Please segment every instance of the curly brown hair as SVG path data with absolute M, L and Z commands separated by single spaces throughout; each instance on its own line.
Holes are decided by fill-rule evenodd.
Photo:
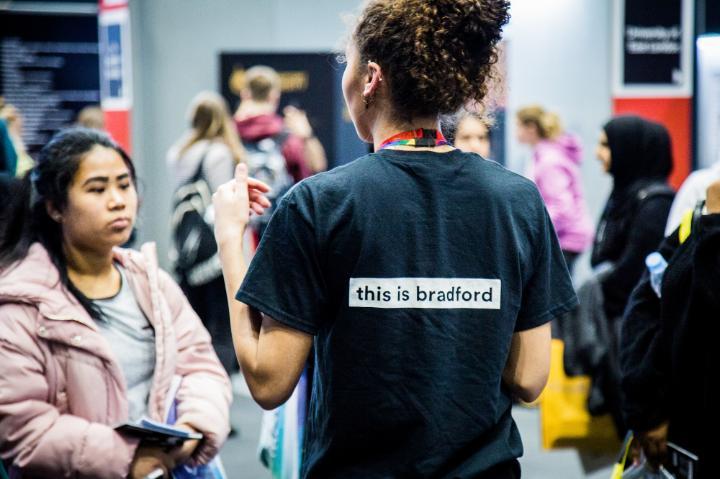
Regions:
M 509 2 L 505 0 L 371 0 L 361 14 L 353 35 L 353 39 L 360 55 L 361 65 L 373 60 L 380 65 L 389 84 L 394 112 L 401 119 L 409 121 L 417 117 L 425 117 L 456 112 L 467 101 L 482 101 L 488 90 L 488 81 L 493 75 L 493 67 L 497 60 L 496 46 L 501 37 L 502 28 L 509 20 Z

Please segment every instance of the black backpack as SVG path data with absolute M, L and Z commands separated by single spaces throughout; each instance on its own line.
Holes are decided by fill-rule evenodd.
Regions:
M 206 152 L 201 159 L 197 170 L 192 178 L 178 188 L 173 195 L 171 225 L 172 223 L 173 239 L 171 254 L 176 272 L 181 282 L 193 287 L 205 284 L 221 276 L 222 271 L 213 229 L 214 219 L 214 209 L 212 203 L 212 192 L 208 183 L 203 174 L 203 166 Z
M 284 131 L 277 134 L 255 142 L 244 141 L 249 172 L 249 176 L 263 181 L 271 187 L 271 191 L 266 195 L 273 205 L 266 209 L 263 215 L 252 215 L 250 224 L 261 236 L 278 202 L 294 183 L 293 178 L 288 171 L 286 160 L 282 152 L 283 146 L 290 134 Z

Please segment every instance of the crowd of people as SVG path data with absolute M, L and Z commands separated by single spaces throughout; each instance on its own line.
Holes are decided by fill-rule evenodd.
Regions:
M 356 22 L 346 48 L 342 89 L 350 119 L 373 152 L 333 170 L 306 114 L 293 106 L 278 112 L 282 90 L 278 73 L 265 65 L 249 68 L 235 114 L 219 94 L 203 90 L 189 104 L 186 132 L 168 149 L 167 165 L 173 185 L 171 275 L 160 269 L 153 244 L 129 249 L 140 204 L 134 160 L 106 134 L 100 108 L 84 109 L 74 126 L 58 132 L 33 159 L 22 142 L 22 112 L 0 102 L 0 471 L 15 479 L 59 477 L 118 478 L 168 477 L 176 469 L 210 467 L 230 432 L 231 378 L 241 374 L 253 398 L 264 409 L 275 410 L 294 397 L 293 420 L 304 422 L 287 460 L 301 477 L 467 477 L 490 479 L 520 477 L 521 437 L 510 413 L 516 400 L 537 400 L 549 376 L 551 338 L 573 333 L 568 321 L 593 323 L 596 354 L 587 370 L 598 393 L 587 406 L 592 414 L 610 413 L 619 438 L 632 430 L 640 446 L 635 461 L 652 469 L 678 467 L 668 461 L 668 443 L 694 456 L 695 477 L 710 477 L 711 445 L 702 426 L 712 415 L 711 375 L 716 363 L 712 342 L 720 306 L 720 168 L 695 171 L 676 194 L 667 182 L 673 166 L 670 134 L 663 125 L 638 116 L 613 117 L 600 129 L 595 154 L 613 187 L 595 227 L 585 199 L 581 169 L 584 151 L 578 137 L 565 130 L 559 116 L 536 104 L 515 111 L 518 141 L 533 153 L 523 176 L 492 162 L 491 119 L 476 110 L 486 96 L 509 6 L 505 0 L 370 1 Z M 175 447 L 160 447 L 116 425 L 149 419 L 198 435 Z M 575 264 L 588 251 L 593 274 L 575 290 L 571 279 Z M 442 134 L 440 120 L 455 116 L 451 142 Z M 283 427 L 276 415 L 270 428 Z

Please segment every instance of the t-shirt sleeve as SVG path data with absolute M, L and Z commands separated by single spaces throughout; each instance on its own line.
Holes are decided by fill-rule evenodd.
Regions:
M 534 242 L 534 267 L 523 287 L 520 311 L 515 326 L 515 332 L 527 330 L 540 326 L 556 318 L 577 306 L 577 300 L 572 283 L 558 240 L 547 211 L 542 206 L 542 213 L 539 220 L 540 226 L 537 231 L 537 237 Z
M 280 202 L 265 232 L 243 282 L 236 295 L 236 299 L 266 314 L 276 320 L 290 327 L 313 335 L 317 333 L 326 303 L 326 291 L 313 221 L 313 213 L 307 193 L 303 193 L 303 185 L 298 185 Z

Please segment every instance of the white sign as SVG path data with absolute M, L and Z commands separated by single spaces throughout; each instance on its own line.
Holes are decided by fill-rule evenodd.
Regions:
M 102 11 L 99 16 L 99 26 L 101 73 L 101 90 L 102 106 L 104 110 L 129 110 L 132 106 L 132 79 L 129 13 L 127 8 L 120 8 L 115 10 Z
M 613 71 L 613 95 L 617 98 L 686 98 L 692 96 L 693 80 L 693 36 L 694 4 L 693 0 L 675 0 L 664 2 L 653 0 L 614 0 L 612 61 Z M 660 19 L 648 13 L 654 8 L 659 11 Z
M 482 309 L 499 310 L 501 303 L 501 279 L 451 278 L 403 278 L 351 278 L 349 284 L 349 307 L 396 309 Z

